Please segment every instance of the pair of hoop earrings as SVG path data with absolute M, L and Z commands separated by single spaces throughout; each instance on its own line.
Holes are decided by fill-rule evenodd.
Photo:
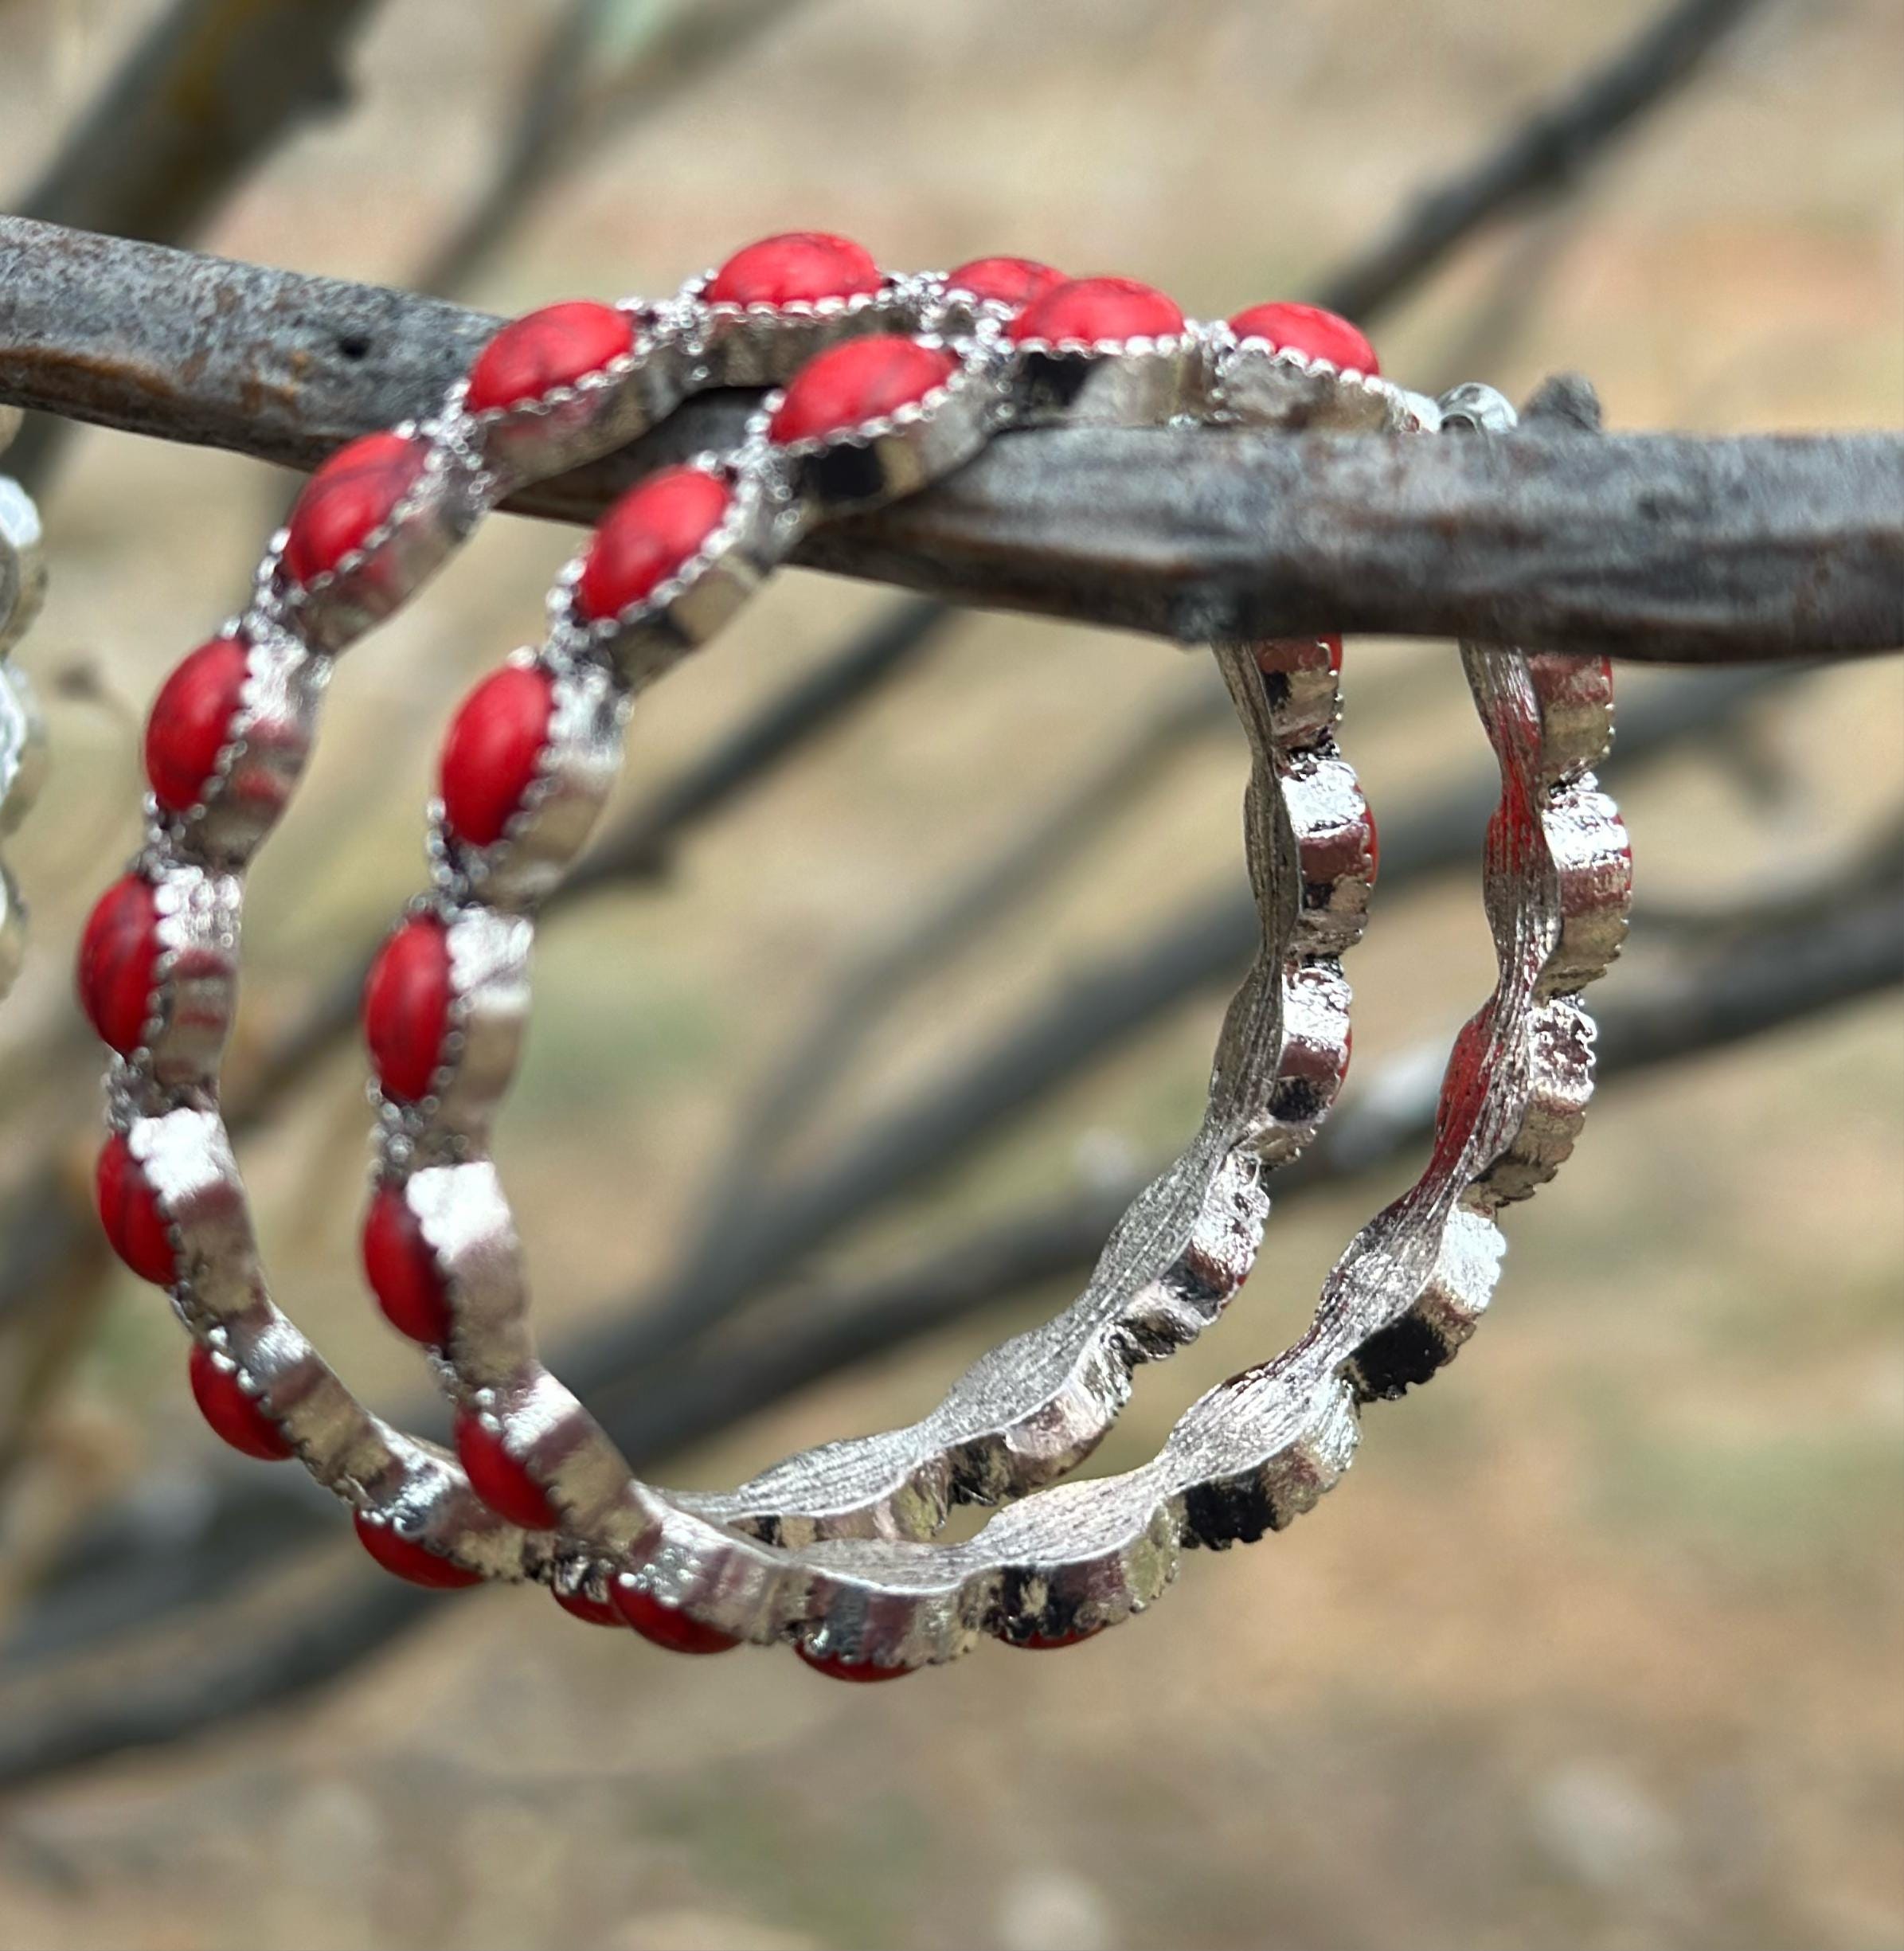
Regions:
M 1351 325 L 1303 305 L 1259 305 L 1217 326 L 1190 323 L 1165 295 L 1124 278 L 1069 279 L 1027 260 L 983 259 L 944 275 L 889 276 L 846 240 L 804 233 L 752 244 L 667 302 L 553 305 L 503 328 L 430 419 L 355 441 L 318 470 L 264 559 L 249 604 L 167 680 L 149 721 L 145 844 L 93 913 L 80 949 L 80 999 L 112 1054 L 98 1191 L 106 1232 L 134 1271 L 166 1288 L 192 1339 L 191 1386 L 217 1433 L 256 1456 L 295 1457 L 352 1508 L 359 1538 L 387 1569 L 428 1585 L 537 1579 L 570 1611 L 691 1653 L 784 1640 L 824 1672 L 876 1680 L 956 1657 L 988 1636 L 1026 1648 L 1069 1645 L 1145 1608 L 1167 1587 L 1185 1548 L 1255 1539 L 1309 1507 L 1349 1464 L 1363 1406 L 1427 1378 L 1471 1333 L 1495 1284 L 1500 1206 L 1530 1194 L 1571 1149 L 1591 1087 L 1593 1028 L 1579 996 L 1619 949 L 1631 865 L 1618 815 L 1593 780 L 1612 729 L 1605 663 L 1464 645 L 1465 672 L 1503 783 L 1486 841 L 1483 895 L 1499 961 L 1496 989 L 1456 1042 L 1424 1175 L 1351 1242 L 1301 1339 L 1193 1405 L 1151 1464 L 1110 1479 L 1065 1480 L 1120 1413 L 1137 1365 L 1167 1355 L 1214 1321 L 1255 1261 L 1275 1174 L 1314 1137 L 1347 1067 L 1349 991 L 1340 960 L 1362 934 L 1376 870 L 1375 828 L 1335 739 L 1340 646 L 1326 639 L 1214 646 L 1252 755 L 1244 823 L 1261 944 L 1225 1020 L 1202 1128 L 1118 1224 L 1085 1292 L 1054 1320 L 983 1356 L 920 1423 L 798 1455 L 727 1496 L 671 1494 L 636 1480 L 606 1433 L 538 1357 L 522 1258 L 490 1141 L 526 1025 L 536 914 L 584 843 L 616 772 L 633 696 L 724 624 L 812 523 L 914 492 L 967 463 L 1003 430 L 1065 422 L 1497 433 L 1513 424 L 1505 401 L 1478 387 L 1432 401 L 1390 384 Z M 490 508 L 518 487 L 613 451 L 710 386 L 771 388 L 737 446 L 650 475 L 615 505 L 551 591 L 547 635 L 479 683 L 449 728 L 429 829 L 430 884 L 384 945 L 365 995 L 379 1142 L 362 1254 L 383 1312 L 429 1356 L 456 1414 L 454 1454 L 401 1433 L 363 1409 L 271 1296 L 218 1101 L 219 1071 L 234 1005 L 244 872 L 295 787 L 339 653 L 412 594 Z M 1003 1506 L 968 1542 L 934 1539 L 952 1504 Z

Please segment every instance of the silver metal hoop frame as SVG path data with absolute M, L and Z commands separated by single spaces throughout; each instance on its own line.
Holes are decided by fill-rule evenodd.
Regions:
M 1590 774 L 1611 731 L 1606 668 L 1465 646 L 1469 682 L 1503 772 L 1483 888 L 1501 967 L 1495 994 L 1456 1046 L 1428 1171 L 1362 1232 L 1329 1279 L 1312 1329 L 1288 1351 L 1204 1397 L 1145 1469 L 1094 1483 L 1053 1482 L 1090 1452 L 1128 1395 L 1132 1367 L 1179 1347 L 1214 1318 L 1250 1270 L 1268 1208 L 1267 1175 L 1311 1137 L 1346 1068 L 1347 992 L 1338 958 L 1361 934 L 1374 870 L 1373 827 L 1331 736 L 1338 699 L 1331 647 L 1311 642 L 1217 648 L 1253 753 L 1245 828 L 1262 944 L 1224 1026 L 1204 1124 L 1181 1159 L 1137 1199 L 1073 1307 L 980 1360 L 921 1423 L 796 1456 L 727 1497 L 671 1496 L 637 1482 L 585 1409 L 537 1360 L 510 1214 L 486 1145 L 526 1014 L 534 913 L 582 843 L 613 774 L 631 695 L 725 621 L 811 520 L 912 491 L 960 465 L 1003 428 L 1080 414 L 1435 430 L 1441 407 L 1380 380 L 1194 323 L 1165 342 L 1008 342 L 1000 307 L 921 276 L 889 280 L 863 303 L 819 307 L 706 307 L 696 280 L 674 301 L 640 307 L 635 352 L 561 396 L 472 416 L 458 392 L 416 429 L 422 462 L 386 517 L 320 577 L 295 582 L 277 537 L 233 635 L 248 647 L 245 686 L 201 803 L 182 817 L 153 804 L 136 872 L 154 890 L 158 944 L 143 1037 L 109 1071 L 109 1119 L 164 1228 L 180 1318 L 268 1425 L 368 1524 L 464 1578 L 539 1578 L 569 1600 L 614 1601 L 714 1644 L 785 1640 L 829 1669 L 875 1675 L 954 1658 L 988 1633 L 1023 1645 L 1065 1644 L 1144 1608 L 1170 1582 L 1183 1548 L 1257 1537 L 1306 1508 L 1347 1464 L 1361 1403 L 1426 1378 L 1472 1330 L 1495 1277 L 1498 1206 L 1531 1192 L 1570 1149 L 1590 1085 L 1591 1026 L 1578 997 L 1618 949 L 1630 866 L 1622 828 Z M 393 1430 L 360 1406 L 269 1296 L 216 1090 L 235 985 L 244 868 L 289 797 L 336 653 L 411 593 L 526 467 L 551 472 L 607 452 L 698 384 L 788 381 L 808 357 L 864 332 L 901 333 L 951 362 L 944 381 L 895 409 L 798 440 L 775 440 L 773 395 L 735 453 L 703 459 L 732 489 L 727 516 L 675 575 L 606 624 L 581 616 L 573 564 L 556 585 L 546 643 L 519 656 L 548 674 L 553 704 L 533 783 L 498 841 L 472 849 L 434 820 L 432 890 L 419 906 L 445 930 L 452 1010 L 427 1090 L 382 1108 L 378 1163 L 440 1269 L 450 1325 L 439 1379 L 547 1504 L 551 1524 L 526 1531 L 485 1504 L 453 1457 Z M 965 1544 L 929 1542 L 952 1502 L 1014 1500 Z M 1450 401 L 1449 425 L 1495 431 L 1511 412 L 1478 393 Z

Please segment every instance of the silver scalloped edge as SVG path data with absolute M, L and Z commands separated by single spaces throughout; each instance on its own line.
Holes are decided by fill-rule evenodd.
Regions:
M 256 617 L 232 619 L 208 641 L 239 641 L 245 644 L 248 665 L 227 733 L 197 800 L 178 812 L 159 809 L 154 796 L 148 794 L 149 817 L 174 839 L 184 856 L 228 871 L 240 870 L 272 830 L 290 800 L 310 750 L 330 668 L 330 659 L 279 625 Z
M 475 464 L 494 475 L 482 492 L 486 502 L 498 500 L 516 483 L 565 470 L 610 454 L 656 425 L 678 407 L 698 382 L 695 356 L 672 319 L 664 323 L 647 303 L 624 300 L 610 307 L 629 317 L 635 335 L 630 349 L 577 379 L 506 406 L 471 411 L 466 405 L 467 375 L 453 387 L 439 418 L 452 444 L 464 444 Z
M 193 862 L 151 858 L 149 851 L 138 857 L 130 870 L 146 883 L 152 897 L 156 945 L 139 1043 L 127 1067 L 135 1074 L 148 1073 L 161 1096 L 183 1091 L 209 1093 L 215 1089 L 217 1066 L 236 1007 L 240 899 L 236 878 Z
M 618 388 L 644 360 L 665 343 L 663 336 L 653 330 L 644 302 L 623 299 L 604 303 L 604 308 L 627 314 L 633 332 L 630 349 L 570 381 L 545 388 L 542 392 L 496 407 L 472 409 L 467 405 L 467 375 L 458 381 L 445 403 L 445 411 L 459 413 L 471 427 L 482 431 L 506 422 L 542 419 L 592 395 Z
M 916 491 L 972 459 L 999 428 L 1011 409 L 1006 366 L 991 346 L 975 338 L 951 342 L 929 334 L 917 334 L 914 342 L 952 354 L 958 363 L 944 381 L 889 412 L 823 434 L 771 443 L 772 464 L 785 468 L 802 518 L 870 507 Z M 749 429 L 769 423 L 778 401 L 769 401 Z
M 700 363 L 705 383 L 714 385 L 772 385 L 781 383 L 811 354 L 845 338 L 889 330 L 917 330 L 930 296 L 913 277 L 882 272 L 882 284 L 874 291 L 779 305 L 708 300 L 703 294 L 717 272 L 712 268 L 686 281 L 667 308 L 686 347 Z
M 1007 340 L 1003 346 L 1012 424 L 1022 427 L 1072 424 L 1156 426 L 1202 407 L 1208 391 L 1206 343 L 1201 325 L 1187 320 L 1181 332 L 1094 340 L 1073 338 Z
M 1417 1184 L 1363 1229 L 1328 1278 L 1311 1330 L 1284 1354 L 1218 1386 L 1186 1413 L 1153 1462 L 1115 1478 L 1056 1484 L 1005 1508 L 964 1544 L 830 1539 L 784 1554 L 668 1512 L 646 1566 L 659 1595 L 717 1629 L 760 1642 L 803 1637 L 821 1623 L 836 1656 L 882 1665 L 916 1666 L 957 1657 L 983 1636 L 1059 1638 L 1116 1623 L 1153 1601 L 1175 1578 L 1183 1549 L 1248 1542 L 1285 1526 L 1339 1479 L 1355 1451 L 1358 1368 L 1402 1322 L 1422 1322 L 1439 1331 L 1438 1366 L 1479 1319 L 1496 1280 L 1501 1244 L 1490 1176 L 1523 1156 L 1546 1157 L 1552 1106 L 1574 1121 L 1590 1088 L 1590 1037 L 1576 997 L 1539 998 L 1541 977 L 1564 932 L 1567 893 L 1546 839 L 1550 815 L 1581 823 L 1598 818 L 1603 857 L 1624 858 L 1625 833 L 1605 796 L 1577 783 L 1541 786 L 1542 748 L 1519 741 L 1511 707 L 1537 704 L 1527 663 L 1508 652 L 1465 651 L 1482 714 L 1502 762 L 1504 806 L 1517 798 L 1533 812 L 1537 846 L 1515 856 L 1492 849 L 1485 879 L 1488 902 L 1515 925 L 1497 940 L 1500 983 L 1477 1022 L 1485 1034 L 1458 1044 L 1429 1167 Z M 1624 882 L 1586 874 L 1573 886 L 1623 909 Z
M 1227 1014 L 1215 1059 L 1206 1122 L 1179 1159 L 1140 1194 L 1114 1230 L 1084 1294 L 1058 1317 L 982 1355 L 928 1417 L 909 1427 L 802 1452 L 725 1496 L 679 1498 L 683 1507 L 775 1541 L 797 1544 L 819 1535 L 921 1535 L 922 1522 L 935 1530 L 951 1502 L 1000 1502 L 1072 1469 L 1101 1441 L 1128 1399 L 1133 1368 L 1188 1344 L 1239 1289 L 1253 1264 L 1269 1206 L 1265 1174 L 1300 1155 L 1330 1105 L 1347 1066 L 1348 988 L 1337 963 L 1316 959 L 1296 944 L 1305 889 L 1358 884 L 1365 913 L 1369 862 L 1317 858 L 1317 833 L 1336 839 L 1335 808 L 1325 828 L 1292 824 L 1284 778 L 1323 755 L 1341 767 L 1327 735 L 1292 747 L 1281 738 L 1255 650 L 1233 645 L 1218 654 L 1251 745 L 1245 846 L 1262 932 L 1257 954 Z M 1346 923 L 1333 947 L 1347 948 L 1361 932 L 1359 915 Z
M 1433 432 L 1439 427 L 1439 415 L 1433 401 L 1379 375 L 1280 346 L 1257 334 L 1238 337 L 1227 324 L 1207 327 L 1210 365 L 1210 398 L 1217 418 L 1229 424 L 1260 426 L 1286 424 L 1283 413 L 1237 412 L 1231 393 L 1238 373 L 1246 378 L 1252 366 L 1273 373 L 1279 370 L 1318 384 L 1344 403 L 1365 400 L 1379 410 L 1382 432 Z M 1343 417 L 1360 420 L 1363 416 L 1351 412 Z

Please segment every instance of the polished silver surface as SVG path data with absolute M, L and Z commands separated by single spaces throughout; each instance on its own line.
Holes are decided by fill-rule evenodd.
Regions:
M 949 345 L 929 334 L 921 334 L 920 343 L 956 352 L 960 362 L 943 385 L 882 416 L 819 436 L 786 443 L 775 449 L 787 471 L 792 499 L 809 520 L 866 508 L 912 494 L 972 459 L 1005 422 L 1007 405 L 1007 369 L 996 346 L 987 339 L 972 338 Z M 777 402 L 777 395 L 764 409 L 761 436 Z
M 687 282 L 668 308 L 682 342 L 694 358 L 693 384 L 715 387 L 768 387 L 782 385 L 815 354 L 849 337 L 916 330 L 921 320 L 921 303 L 930 290 L 917 279 L 890 276 L 879 290 L 843 299 L 829 298 L 778 307 L 709 302 L 704 294 L 716 274 L 711 269 Z
M 1326 361 L 1272 346 L 1261 338 L 1238 338 L 1225 326 L 1213 343 L 1208 369 L 1215 419 L 1245 426 L 1398 433 L 1437 431 L 1440 420 L 1437 404 L 1376 375 L 1338 369 Z
M 1349 991 L 1337 957 L 1360 936 L 1373 877 L 1373 831 L 1352 773 L 1333 749 L 1335 676 L 1327 644 L 1296 643 L 1223 647 L 1218 657 L 1249 741 L 1253 772 L 1245 799 L 1245 848 L 1261 929 L 1258 953 L 1223 1022 L 1203 1124 L 1179 1158 L 1140 1194 L 1117 1225 L 1083 1294 L 1059 1316 L 981 1356 L 921 1422 L 793 1457 L 728 1496 L 678 1499 L 701 1515 L 790 1545 L 827 1535 L 917 1536 L 936 1529 L 952 1503 L 999 1503 L 1064 1473 L 1094 1450 L 1128 1398 L 1132 1370 L 1192 1340 L 1238 1290 L 1253 1265 L 1269 1207 L 1269 1172 L 1300 1155 L 1332 1102 L 1347 1068 Z M 1313 694 L 1320 682 L 1331 698 L 1325 714 Z
M 516 1578 L 539 1567 L 538 1546 L 477 1501 L 456 1466 L 432 1448 L 405 1437 L 366 1410 L 268 1295 L 241 1183 L 223 1125 L 214 1108 L 183 1107 L 147 1116 L 127 1100 L 123 1070 L 112 1078 L 112 1116 L 168 1218 L 182 1273 L 174 1300 L 184 1323 L 205 1345 L 225 1357 L 283 1431 L 311 1473 L 358 1511 L 385 1517 L 406 1535 L 443 1548 L 469 1568 L 496 1578 Z
M 1195 409 L 1206 389 L 1206 342 L 1201 328 L 1188 325 L 1182 332 L 1167 337 L 1100 341 L 1026 339 L 1014 344 L 1018 413 L 1026 424 L 1096 425 L 1156 425 Z

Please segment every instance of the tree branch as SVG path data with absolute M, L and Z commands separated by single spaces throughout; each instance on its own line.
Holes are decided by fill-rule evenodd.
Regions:
M 1387 233 L 1336 272 L 1320 288 L 1317 303 L 1363 322 L 1481 229 L 1526 205 L 1570 190 L 1636 120 L 1686 85 L 1760 0 L 1678 0 L 1597 68 L 1536 112 L 1472 164 L 1410 202 Z
M 132 49 L 18 205 L 23 216 L 57 225 L 166 244 L 190 239 L 268 153 L 307 119 L 339 110 L 349 98 L 341 53 L 376 2 L 373 0 L 176 0 Z M 45 481 L 66 426 L 41 418 L 29 423 L 10 459 L 10 471 L 32 487 Z
M 1350 630 L 1412 635 L 1483 635 L 1659 659 L 1735 659 L 1886 649 L 1904 644 L 1904 438 L 1881 434 L 1716 440 L 1526 432 L 1502 440 L 1408 440 L 1175 429 L 1058 428 L 1007 434 L 952 478 L 901 504 L 813 531 L 794 560 L 964 602 L 1047 613 L 1186 639 Z M 439 301 L 0 218 L 0 401 L 306 467 L 354 435 L 405 417 L 439 397 L 497 322 Z M 575 520 L 597 514 L 620 486 L 659 461 L 729 442 L 739 428 L 745 396 L 699 399 L 621 455 L 525 493 L 522 509 Z
M 446 294 L 466 286 L 529 211 L 608 139 L 624 135 L 764 31 L 779 26 L 796 11 L 800 0 L 655 0 L 636 8 L 624 0 L 573 0 L 550 33 L 491 178 L 470 210 L 432 256 L 418 281 L 422 290 Z
M 675 846 L 701 822 L 760 784 L 819 732 L 837 723 L 916 663 L 956 614 L 940 605 L 916 600 L 897 606 L 720 739 L 647 802 L 634 808 L 594 846 L 545 905 L 545 911 L 562 909 L 609 888 L 657 879 L 667 871 Z M 355 1028 L 374 943 L 328 985 L 318 1003 L 292 1029 L 276 1040 L 234 1097 L 231 1127 L 238 1134 L 263 1122 Z M 0 1317 L 9 1284 L 0 1280 Z

